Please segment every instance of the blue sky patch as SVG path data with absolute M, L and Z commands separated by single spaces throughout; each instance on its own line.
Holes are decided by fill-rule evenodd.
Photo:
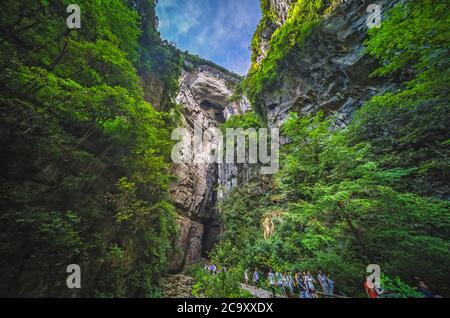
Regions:
M 157 14 L 159 18 L 159 29 L 163 38 L 176 43 L 178 48 L 184 51 L 186 50 L 201 57 L 212 61 L 230 70 L 243 75 L 247 74 L 251 61 L 250 45 L 252 37 L 261 16 L 259 0 L 159 0 L 157 7 Z

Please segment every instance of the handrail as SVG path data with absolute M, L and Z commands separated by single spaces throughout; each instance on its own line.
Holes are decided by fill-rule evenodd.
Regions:
M 329 295 L 331 294 L 324 294 L 326 293 L 316 291 L 316 294 L 322 295 L 326 297 L 337 298 L 351 298 L 351 297 L 339 295 L 333 294 Z
M 348 299 L 352 297 L 333 294 L 330 295 L 323 292 L 318 291 L 315 292 L 315 293 L 320 295 L 325 297 L 323 298 L 329 298 Z M 271 294 L 272 292 L 268 290 L 261 288 L 256 287 L 252 285 L 248 285 L 244 284 L 241 283 L 241 288 L 248 291 L 248 289 L 243 288 L 243 286 L 250 287 L 256 290 L 264 291 L 265 292 Z M 281 297 L 284 298 L 287 296 L 283 295 L 277 295 L 277 297 Z M 253 296 L 255 296 L 259 298 L 258 296 L 253 294 Z M 296 297 L 294 298 L 298 298 L 300 297 Z

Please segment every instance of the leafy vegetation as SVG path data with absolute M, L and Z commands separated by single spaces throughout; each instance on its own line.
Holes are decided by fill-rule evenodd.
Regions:
M 390 292 L 380 296 L 383 298 L 422 298 L 425 296 L 419 292 L 414 288 L 405 283 L 397 276 L 393 279 L 387 276 L 382 274 L 381 279 L 381 288 Z
M 221 263 L 249 267 L 293 269 L 329 270 L 337 282 L 342 293 L 353 296 L 362 296 L 362 277 L 368 263 L 380 264 L 386 272 L 410 278 L 417 274 L 417 268 L 427 268 L 419 275 L 434 285 L 445 289 L 446 265 L 450 262 L 448 238 L 449 238 L 449 202 L 396 191 L 391 185 L 399 176 L 393 172 L 384 170 L 375 162 L 370 160 L 371 145 L 363 142 L 352 146 L 348 140 L 348 130 L 332 132 L 332 120 L 324 120 L 320 114 L 313 118 L 291 118 L 284 127 L 284 133 L 292 142 L 283 149 L 282 168 L 277 175 L 272 193 L 261 196 L 255 195 L 251 185 L 245 188 L 234 190 L 220 208 L 226 229 L 222 241 L 213 253 Z M 261 221 L 274 212 L 278 212 L 273 220 L 277 231 L 265 239 Z
M 321 20 L 325 11 L 329 5 L 329 1 L 325 0 L 300 0 L 292 3 L 289 12 L 288 16 L 284 24 L 276 29 L 271 37 L 267 54 L 261 62 L 257 64 L 256 57 L 261 55 L 261 31 L 270 23 L 274 24 L 277 18 L 275 13 L 271 11 L 269 1 L 261 1 L 261 7 L 263 14 L 263 18 L 259 25 L 252 42 L 253 62 L 252 66 L 244 82 L 244 87 L 255 111 L 264 118 L 266 110 L 262 108 L 260 100 L 263 96 L 264 92 L 277 86 L 281 80 L 279 70 L 284 67 L 289 67 L 292 54 L 297 55 L 301 52 L 302 47 L 308 36 Z
M 212 275 L 207 271 L 200 267 L 198 267 L 192 274 L 196 281 L 192 289 L 193 296 L 197 298 L 252 298 L 251 294 L 240 288 L 240 279 L 242 275 L 242 269 L 234 268 L 230 271 L 221 271 L 216 275 Z
M 153 0 L 130 0 L 130 5 L 136 9 L 140 16 L 142 35 L 139 40 L 138 47 L 139 55 L 138 72 L 143 81 L 143 87 L 145 87 L 145 98 L 160 109 L 167 110 L 174 107 L 173 101 L 178 91 L 178 82 L 183 66 L 183 55 L 176 47 L 174 43 L 161 39 L 158 29 L 158 21 L 155 8 L 157 1 Z
M 351 135 L 354 142 L 370 141 L 373 147 L 373 155 L 385 168 L 402 177 L 396 187 L 404 190 L 448 199 L 449 191 L 448 187 L 450 156 L 448 142 L 450 135 L 447 123 L 450 122 L 448 84 L 450 77 L 450 60 L 449 56 L 450 40 L 444 35 L 449 33 L 450 16 L 445 3 L 437 4 L 424 0 L 395 7 L 390 13 L 382 28 L 371 31 L 371 38 L 366 42 L 368 53 L 380 59 L 384 63 L 372 76 L 386 76 L 404 79 L 399 90 L 374 97 L 362 110 L 356 113 Z
M 166 268 L 174 229 L 174 210 L 167 197 L 166 190 L 170 181 L 170 132 L 175 120 L 169 113 L 159 112 L 145 100 L 138 72 L 153 74 L 164 82 L 167 98 L 174 95 L 179 67 L 175 53 L 163 43 L 150 25 L 153 17 L 148 15 L 142 20 L 143 12 L 132 8 L 154 6 L 153 1 L 135 1 L 131 7 L 127 1 L 78 1 L 82 15 L 82 29 L 70 31 L 66 26 L 66 1 L 2 1 L 0 13 L 2 49 L 0 55 L 1 160 L 2 166 L 1 181 L 0 288 L 2 296 L 51 296 L 72 295 L 65 285 L 67 264 L 78 264 L 82 267 L 83 287 L 79 296 L 121 297 L 126 296 L 156 296 L 158 279 Z
M 263 126 L 259 117 L 256 113 L 252 112 L 247 112 L 247 113 L 235 115 L 230 117 L 225 123 L 221 125 L 222 129 L 231 128 L 240 128 L 244 129 L 253 128 L 262 128 Z
M 269 0 L 260 0 L 260 6 L 262 14 L 262 17 L 258 25 L 253 37 L 251 45 L 252 55 L 252 63 L 255 65 L 257 62 L 257 58 L 263 54 L 261 49 L 262 41 L 261 37 L 263 32 L 268 29 L 275 29 L 278 18 L 277 12 L 271 8 Z

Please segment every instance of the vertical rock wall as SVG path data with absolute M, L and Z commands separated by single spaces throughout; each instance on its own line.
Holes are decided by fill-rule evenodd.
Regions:
M 296 112 L 300 115 L 310 114 L 322 110 L 328 114 L 336 114 L 338 125 L 345 126 L 351 120 L 353 112 L 374 95 L 393 88 L 395 84 L 369 77 L 370 73 L 376 69 L 378 65 L 374 59 L 365 54 L 364 42 L 368 34 L 367 20 L 369 15 L 366 8 L 374 2 L 370 0 L 342 0 L 333 2 L 332 8 L 308 38 L 299 52 L 295 52 L 289 56 L 289 61 L 277 76 L 278 84 L 263 93 L 262 99 L 267 114 L 269 125 L 273 127 L 279 127 L 284 121 L 290 112 Z M 263 47 L 262 56 L 257 56 L 257 61 L 261 61 L 269 48 L 269 42 L 276 29 L 284 24 L 286 13 L 286 8 L 294 1 L 272 1 L 271 10 L 277 12 L 278 20 L 271 28 L 262 30 L 261 37 Z M 397 0 L 384 0 L 375 2 L 382 7 L 382 14 L 398 2 Z
M 178 272 L 186 265 L 198 262 L 214 245 L 220 234 L 220 224 L 216 209 L 219 173 L 223 166 L 213 162 L 217 141 L 213 139 L 209 141 L 202 141 L 202 154 L 194 154 L 206 160 L 198 162 L 186 162 L 174 164 L 174 173 L 177 177 L 177 181 L 171 186 L 171 195 L 176 206 L 178 214 L 178 234 L 175 240 L 170 268 L 170 272 Z M 208 65 L 203 65 L 196 67 L 191 66 L 183 72 L 180 82 L 180 89 L 176 100 L 182 107 L 181 127 L 186 128 L 186 135 L 183 141 L 183 153 L 188 153 L 189 148 L 193 149 L 192 144 L 194 132 L 194 125 L 201 127 L 203 132 L 209 128 L 219 127 L 230 116 L 247 110 L 248 102 L 244 99 L 233 102 L 228 101 L 233 93 L 234 87 L 240 79 L 236 76 L 223 72 Z

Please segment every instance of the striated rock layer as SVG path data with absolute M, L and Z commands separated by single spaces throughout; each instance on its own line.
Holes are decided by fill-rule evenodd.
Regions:
M 174 164 L 173 170 L 178 180 L 171 186 L 171 195 L 178 212 L 178 234 L 175 239 L 169 272 L 178 272 L 186 265 L 198 262 L 213 247 L 221 232 L 221 227 L 215 207 L 217 201 L 218 181 L 219 171 L 226 168 L 221 164 L 215 163 L 213 159 L 216 151 L 217 140 L 211 138 L 211 140 L 202 142 L 201 153 L 195 153 L 196 158 L 200 158 L 204 160 L 194 161 L 188 161 Z M 186 128 L 186 134 L 183 139 L 183 155 L 189 156 L 189 150 L 194 148 L 192 144 L 195 125 L 201 127 L 203 132 L 210 128 L 219 127 L 229 116 L 245 112 L 249 108 L 247 99 L 230 102 L 234 87 L 240 79 L 232 74 L 227 74 L 209 65 L 201 65 L 195 68 L 191 67 L 183 72 L 180 82 L 180 89 L 176 100 L 182 107 L 181 127 Z

